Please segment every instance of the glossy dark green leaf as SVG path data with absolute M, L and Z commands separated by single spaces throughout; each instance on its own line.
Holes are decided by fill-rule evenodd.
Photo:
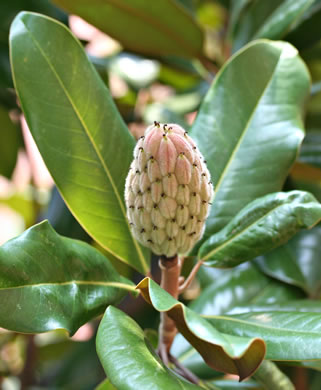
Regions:
M 232 41 L 235 34 L 235 30 L 237 27 L 239 21 L 242 14 L 246 9 L 251 1 L 252 0 L 231 0 L 230 11 L 230 13 L 228 23 L 228 35 Z
M 252 312 L 237 315 L 213 316 L 204 317 L 217 329 L 233 336 L 248 337 L 260 337 L 265 341 L 267 348 L 266 359 L 281 361 L 317 360 L 321 359 L 321 313 L 309 312 L 273 310 L 272 311 Z
M 258 264 L 265 273 L 277 279 L 300 287 L 312 297 L 318 297 L 321 293 L 321 265 L 320 261 L 321 255 L 321 227 L 317 226 L 308 232 L 302 232 L 296 236 L 285 245 L 273 251 L 258 259 Z
M 114 386 L 120 390 L 131 390 L 144 389 L 162 390 L 166 389 L 177 390 L 186 390 L 201 389 L 201 387 L 192 384 L 177 376 L 164 365 L 146 340 L 143 331 L 134 320 L 118 309 L 111 306 L 107 309 L 99 327 L 96 342 L 97 352 L 106 374 Z
M 5 177 L 10 178 L 15 166 L 17 158 L 18 150 L 20 143 L 20 137 L 18 128 L 12 122 L 6 109 L 2 106 L 0 106 L 0 175 L 7 176 Z
M 264 38 L 275 39 L 279 39 L 283 37 L 286 32 L 290 29 L 309 7 L 313 4 L 315 0 L 284 0 L 274 11 L 254 35 L 253 34 L 253 39 Z
M 255 33 L 264 23 L 280 4 L 280 0 L 273 0 L 266 2 L 249 0 L 241 7 L 239 0 L 233 0 L 238 5 L 233 7 L 236 8 L 236 15 L 237 17 L 233 23 L 231 32 L 232 48 L 233 53 L 240 49 L 247 43 L 251 40 L 251 38 Z M 238 12 L 238 8 L 241 8 L 241 12 Z M 242 1 L 244 4 L 245 0 Z
M 228 224 L 225 228 L 212 236 L 202 245 L 199 251 L 199 257 L 209 265 L 226 268 L 235 266 L 243 262 L 250 260 L 271 250 L 285 243 L 302 228 L 310 228 L 320 221 L 321 217 L 321 205 L 310 193 L 299 191 L 292 191 L 287 193 L 281 192 L 267 195 L 252 202 L 238 213 Z
M 189 305 L 189 308 L 200 314 L 207 315 L 219 315 L 230 312 L 236 307 L 240 310 L 244 307 L 246 311 L 253 305 L 275 304 L 303 298 L 304 294 L 299 289 L 284 284 L 266 276 L 252 263 L 246 263 L 232 269 L 220 270 L 220 275 L 206 288 L 202 292 L 198 298 Z M 198 376 L 204 379 L 213 378 L 213 371 L 209 369 L 195 349 L 194 350 L 180 334 L 175 338 L 171 351 L 179 360 L 185 366 Z
M 140 290 L 145 300 L 153 306 L 158 311 L 165 312 L 174 320 L 179 331 L 201 355 L 208 365 L 216 370 L 232 374 L 239 375 L 241 380 L 251 375 L 259 366 L 264 358 L 265 352 L 265 345 L 262 339 L 254 337 L 250 338 L 231 338 L 222 330 L 219 332 L 199 315 L 176 300 L 151 279 L 146 278 L 135 287 Z
M 207 315 L 218 315 L 228 312 L 237 306 L 243 306 L 263 304 L 272 304 L 290 301 L 300 298 L 304 296 L 299 289 L 293 288 L 270 278 L 265 275 L 252 263 L 247 263 L 230 270 L 225 270 L 219 279 L 202 291 L 199 297 L 190 304 L 189 308 L 200 314 Z
M 119 41 L 127 49 L 141 54 L 166 55 L 170 54 L 189 57 L 198 56 L 202 55 L 203 39 L 203 35 L 202 31 L 189 12 L 175 1 L 171 0 L 164 0 L 160 2 L 154 2 L 152 7 L 149 0 L 133 0 L 125 2 L 121 0 L 110 0 L 102 2 L 99 0 L 92 0 L 88 8 L 88 0 L 78 0 L 77 2 L 70 0 L 53 0 L 56 4 L 62 7 L 69 12 L 80 16 L 101 30 Z
M 64 25 L 47 17 L 31 13 L 20 13 L 13 22 L 10 34 L 12 66 L 15 84 L 27 122 L 39 149 L 67 205 L 83 227 L 98 243 L 114 255 L 143 273 L 148 272 L 148 252 L 140 247 L 131 235 L 126 215 L 123 197 L 125 180 L 132 157 L 132 150 L 135 143 L 117 110 L 106 87 L 87 58 L 80 44 Z
M 315 0 L 272 0 L 268 1 L 253 1 L 244 12 L 235 29 L 233 51 L 235 51 L 239 49 L 251 40 L 262 38 L 275 39 L 281 39 L 301 17 L 308 8 L 312 5 Z
M 5 243 L 0 249 L 0 298 L 1 302 L 0 321 L 0 326 L 14 331 L 26 333 L 38 333 L 61 328 L 66 329 L 71 335 L 82 325 L 104 311 L 107 305 L 116 304 L 123 298 L 128 291 L 133 291 L 133 286 L 128 280 L 120 276 L 104 256 L 88 244 L 60 236 L 53 230 L 49 223 L 45 221 L 31 228 L 20 236 Z
M 295 48 L 286 43 L 262 40 L 254 42 L 232 57 L 220 71 L 204 100 L 190 133 L 205 156 L 216 190 L 213 206 L 207 223 L 206 238 L 221 229 L 249 202 L 268 193 L 280 190 L 290 168 L 296 157 L 297 151 L 304 135 L 301 114 L 302 105 L 309 89 L 309 75 Z
M 321 37 L 320 33 L 321 13 L 321 5 L 319 1 L 314 1 L 311 7 L 305 12 L 297 26 L 286 35 L 284 39 L 295 45 L 299 50 L 303 50 L 308 48 L 319 41 Z
M 227 315 L 236 314 L 250 313 L 277 312 L 300 312 L 321 313 L 321 301 L 317 300 L 302 299 L 300 300 L 293 300 L 281 302 L 277 302 L 271 303 L 267 302 L 264 304 L 256 304 L 254 301 L 254 304 L 245 304 L 241 306 L 236 305 L 228 311 Z

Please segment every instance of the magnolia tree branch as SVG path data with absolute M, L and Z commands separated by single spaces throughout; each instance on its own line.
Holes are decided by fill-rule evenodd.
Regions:
M 195 265 L 190 274 L 184 283 L 184 278 L 180 277 L 182 266 L 182 259 L 178 256 L 176 256 L 169 258 L 162 256 L 159 261 L 159 266 L 161 270 L 161 287 L 176 299 L 178 299 L 179 294 L 183 292 L 188 287 L 195 277 L 199 269 L 204 262 L 200 261 Z M 187 370 L 183 369 L 178 360 L 170 355 L 170 349 L 177 332 L 176 323 L 169 317 L 167 313 L 161 312 L 161 319 L 159 329 L 159 339 L 158 352 L 160 357 L 167 366 L 169 362 L 174 363 L 176 367 L 180 372 L 184 370 L 184 377 L 194 383 L 198 383 L 198 379 L 191 373 Z
M 159 266 L 161 270 L 161 287 L 166 291 L 172 295 L 177 300 L 179 293 L 179 281 L 181 269 L 181 262 L 179 256 L 175 256 L 171 258 L 161 257 L 159 261 Z M 167 365 L 169 361 L 169 352 L 175 336 L 177 332 L 176 326 L 174 321 L 165 313 L 161 313 L 161 318 L 159 330 L 159 342 L 158 351 L 160 356 L 165 364 Z
M 176 299 L 177 299 L 179 295 L 186 290 L 194 279 L 199 269 L 202 265 L 204 261 L 198 261 L 185 281 L 180 275 L 182 266 L 182 262 L 178 255 L 171 258 L 161 257 L 159 261 L 159 266 L 161 270 L 161 287 Z M 159 340 L 158 353 L 166 365 L 169 361 L 169 355 L 170 349 L 177 331 L 175 323 L 166 313 L 161 313 L 161 318 L 159 330 Z
M 175 322 L 165 313 L 161 313 L 161 318 L 159 330 L 159 339 L 158 352 L 163 362 L 167 365 L 171 362 L 176 366 L 175 371 L 182 376 L 191 382 L 197 384 L 199 383 L 199 379 L 191 372 L 180 364 L 178 360 L 170 354 L 170 349 L 174 340 L 177 330 Z M 182 286 L 180 274 L 182 266 L 182 262 L 178 255 L 171 258 L 161 257 L 159 261 L 159 266 L 161 270 L 161 287 L 169 293 L 176 299 L 177 299 L 182 289 L 179 287 Z M 199 262 L 193 269 L 190 275 L 187 279 L 185 283 L 183 283 L 184 289 L 187 288 L 195 276 L 202 263 Z

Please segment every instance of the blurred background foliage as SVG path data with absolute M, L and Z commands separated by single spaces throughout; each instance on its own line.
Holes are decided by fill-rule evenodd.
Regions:
M 91 242 L 90 238 L 71 215 L 56 189 L 29 134 L 13 88 L 9 59 L 8 35 L 11 22 L 19 11 L 24 10 L 38 12 L 52 17 L 67 25 L 82 42 L 92 63 L 110 90 L 119 110 L 133 135 L 138 138 L 149 124 L 155 120 L 162 122 L 176 122 L 187 128 L 193 121 L 199 106 L 217 72 L 232 54 L 254 39 L 263 38 L 289 41 L 298 49 L 312 76 L 312 90 L 305 107 L 307 133 L 299 156 L 286 181 L 285 190 L 298 189 L 311 191 L 321 202 L 321 0 L 168 0 L 159 2 L 114 0 L 102 2 L 98 0 L 53 0 L 9 0 L 0 3 L 0 244 L 16 236 L 35 223 L 47 218 L 59 234 Z M 105 377 L 96 354 L 94 339 L 97 323 L 93 322 L 80 329 L 72 339 L 60 331 L 34 336 L 27 336 L 0 329 L 0 385 L 4 390 L 25 389 L 94 389 Z M 250 270 L 258 284 L 252 286 L 250 299 L 254 298 L 263 285 L 270 286 L 266 291 L 265 302 L 291 295 L 297 298 L 304 296 L 320 297 L 320 286 L 317 282 L 321 274 L 315 264 L 319 259 L 318 245 L 319 226 L 315 231 L 315 241 L 302 248 L 305 232 L 290 241 L 289 246 L 308 251 L 314 259 L 314 277 L 303 272 L 300 280 L 283 271 L 279 273 L 273 265 L 273 258 L 269 260 L 269 269 L 261 258 Z M 121 307 L 144 327 L 157 328 L 157 314 L 140 299 L 126 298 Z M 202 269 L 198 278 L 183 298 L 187 301 L 197 298 L 201 290 L 205 289 L 205 296 L 192 304 L 195 309 L 204 306 L 213 279 L 222 276 L 222 270 Z M 320 389 L 321 377 L 320 364 L 311 368 L 286 368 L 299 389 Z M 224 273 L 224 280 L 235 288 L 251 282 L 247 278 L 242 278 L 244 266 Z M 252 380 L 241 385 L 231 380 L 214 382 L 221 388 L 232 389 L 237 387 L 249 389 L 260 388 Z M 110 259 L 123 275 L 137 281 L 141 278 L 125 265 Z M 218 298 L 212 304 L 212 314 L 227 311 L 227 307 L 222 308 L 222 302 Z M 224 282 L 215 285 L 216 296 L 224 296 Z M 293 285 L 280 288 L 275 298 L 275 286 L 281 284 L 277 279 Z M 212 373 L 199 371 L 199 375 L 207 378 L 216 376 Z M 190 367 L 197 371 L 198 363 L 190 359 Z M 177 349 L 177 354 L 184 354 L 184 342 Z M 296 264 L 301 271 L 304 265 Z M 151 331 L 148 337 L 156 337 Z

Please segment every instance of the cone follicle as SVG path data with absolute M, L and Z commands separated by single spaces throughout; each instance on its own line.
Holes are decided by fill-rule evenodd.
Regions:
M 134 158 L 126 181 L 125 196 L 128 218 L 131 230 L 135 238 L 142 244 L 150 248 L 155 254 L 165 256 L 169 258 L 179 254 L 187 254 L 202 236 L 204 231 L 205 221 L 208 216 L 213 195 L 213 187 L 205 160 L 194 141 L 181 126 L 174 124 L 164 124 L 154 121 L 154 125 L 147 128 L 144 135 L 138 141 L 134 151 Z

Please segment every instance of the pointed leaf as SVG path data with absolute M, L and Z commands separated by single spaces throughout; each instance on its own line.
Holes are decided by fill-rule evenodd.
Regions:
M 235 30 L 242 15 L 246 10 L 251 0 L 232 0 L 230 4 L 230 12 L 228 24 L 228 35 L 232 41 L 235 34 Z
M 132 157 L 134 142 L 119 114 L 106 87 L 92 66 L 80 44 L 64 25 L 50 18 L 33 13 L 21 12 L 15 19 L 10 30 L 11 60 L 15 85 L 28 124 L 39 149 L 66 203 L 79 222 L 92 237 L 115 256 L 144 273 L 148 270 L 147 252 L 140 247 L 131 235 L 126 215 L 123 197 L 125 180 Z
M 165 312 L 175 321 L 177 328 L 182 334 L 201 355 L 207 364 L 211 367 L 217 370 L 232 374 L 239 375 L 241 380 L 251 375 L 258 367 L 264 358 L 265 352 L 265 345 L 262 339 L 256 338 L 229 337 L 224 331 L 219 332 L 200 316 L 176 300 L 153 281 L 148 278 L 146 278 L 135 287 L 140 290 L 145 300 L 153 306 L 157 310 L 161 312 Z
M 145 338 L 143 331 L 134 320 L 118 309 L 110 306 L 107 310 L 100 324 L 97 335 L 96 344 L 97 352 L 106 374 L 115 388 L 123 390 L 150 390 L 148 389 L 159 390 L 167 389 L 176 390 L 196 390 L 202 388 L 192 384 L 177 376 L 164 365 L 148 343 Z
M 234 36 L 233 52 L 239 49 L 245 44 L 252 40 L 262 38 L 274 39 L 274 40 L 283 38 L 292 27 L 302 16 L 307 9 L 312 5 L 315 0 L 269 0 L 268 2 L 260 1 L 252 2 L 238 23 L 236 33 Z
M 314 229 L 308 232 L 303 231 L 292 239 L 285 245 L 273 251 L 258 259 L 258 264 L 265 273 L 277 279 L 300 287 L 307 292 L 310 296 L 315 297 L 320 296 L 321 290 L 321 265 L 320 261 L 321 253 L 321 249 L 320 245 L 321 239 L 321 227 L 317 225 Z
M 255 34 L 254 33 L 253 39 L 264 38 L 275 39 L 279 39 L 283 37 L 290 29 L 294 24 L 303 14 L 316 0 L 286 0 L 281 3 L 269 17 Z
M 304 294 L 298 289 L 280 282 L 274 280 L 264 275 L 254 264 L 249 262 L 241 265 L 232 269 L 227 269 L 218 277 L 216 281 L 203 290 L 199 297 L 190 304 L 189 308 L 200 314 L 207 315 L 220 315 L 232 311 L 235 306 L 240 310 L 249 311 L 249 307 L 256 305 L 275 304 L 293 300 L 303 298 Z M 203 379 L 208 379 L 213 378 L 213 372 L 204 362 L 201 357 L 193 347 L 179 334 L 175 337 L 171 352 L 181 363 L 195 374 Z
M 294 29 L 287 34 L 284 39 L 291 43 L 301 51 L 302 50 L 309 48 L 315 44 L 319 41 L 321 37 L 320 32 L 321 12 L 320 3 L 319 1 L 314 1 L 314 4 L 308 9 Z
M 208 220 L 205 238 L 221 229 L 249 202 L 268 193 L 280 190 L 290 168 L 296 157 L 297 151 L 304 135 L 301 114 L 302 105 L 309 89 L 309 75 L 305 66 L 294 47 L 284 42 L 270 42 L 265 40 L 253 42 L 229 60 L 216 77 L 213 85 L 206 96 L 191 130 L 191 135 L 196 141 L 208 164 L 216 190 L 213 206 Z
M 154 2 L 152 7 L 149 0 L 133 0 L 129 1 L 117 0 L 110 0 L 102 2 L 99 0 L 91 0 L 88 7 L 88 0 L 80 0 L 76 1 L 68 0 L 54 0 L 54 2 L 62 7 L 70 13 L 77 14 L 101 30 L 119 41 L 127 49 L 146 55 L 150 54 L 157 55 L 172 55 L 190 57 L 201 55 L 203 46 L 203 33 L 199 26 L 188 11 L 187 11 L 175 1 L 171 0 L 163 0 L 160 2 Z
M 134 289 L 131 282 L 119 275 L 105 257 L 94 248 L 83 242 L 59 236 L 52 228 L 47 220 L 29 229 L 20 236 L 5 243 L 0 249 L 0 299 L 1 303 L 0 320 L 0 326 L 14 331 L 26 333 L 38 333 L 61 328 L 66 329 L 71 335 L 82 325 L 104 311 L 108 304 L 116 304 L 124 297 L 127 292 Z
M 199 257 L 208 265 L 220 267 L 232 267 L 244 262 L 252 259 L 285 243 L 296 233 L 303 228 L 310 228 L 320 221 L 321 217 L 321 205 L 310 193 L 299 191 L 292 191 L 287 193 L 281 192 L 267 195 L 252 202 L 238 213 L 225 228 L 208 239 L 201 247 L 199 251 Z
M 267 348 L 266 359 L 281 361 L 291 361 L 321 359 L 321 313 L 309 312 L 283 311 L 279 311 L 272 311 L 252 312 L 230 316 L 206 316 L 206 319 L 219 330 L 234 336 L 245 337 L 261 337 L 266 342 Z
M 234 28 L 231 30 L 232 34 L 231 38 L 232 48 L 233 53 L 240 49 L 251 40 L 251 38 L 255 33 L 264 23 L 268 18 L 277 8 L 280 4 L 280 0 L 271 0 L 267 2 L 257 1 L 248 0 L 244 6 L 242 7 L 242 11 L 237 18 L 234 23 Z M 237 4 L 241 1 L 237 0 L 233 2 Z

